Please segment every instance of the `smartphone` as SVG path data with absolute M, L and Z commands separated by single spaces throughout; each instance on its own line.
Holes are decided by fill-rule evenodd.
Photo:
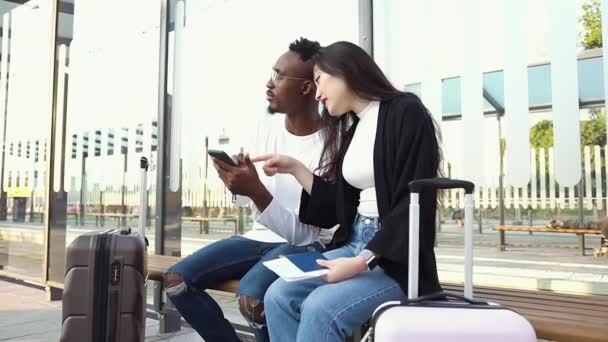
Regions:
M 217 150 L 209 149 L 208 152 L 209 155 L 226 163 L 232 166 L 237 166 L 236 162 L 225 152 L 221 150 Z

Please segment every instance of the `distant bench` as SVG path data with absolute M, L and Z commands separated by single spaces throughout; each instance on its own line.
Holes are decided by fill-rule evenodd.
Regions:
M 555 233 L 576 234 L 578 238 L 579 255 L 584 256 L 585 254 L 585 242 L 584 235 L 587 234 L 601 235 L 600 229 L 571 228 L 551 228 L 540 226 L 498 226 L 494 229 L 498 232 L 498 247 L 500 251 L 505 251 L 506 247 L 505 238 L 505 231 L 513 231 L 537 233 Z
M 565 294 L 544 290 L 536 291 L 480 286 L 474 286 L 474 295 L 476 299 L 498 303 L 516 311 L 528 319 L 534 328 L 538 338 L 554 341 L 597 342 L 608 340 L 608 296 L 596 295 L 592 296 Z M 148 279 L 161 282 L 165 273 L 169 267 L 182 259 L 178 257 L 155 255 L 148 255 Z M 211 289 L 226 292 L 235 293 L 239 284 L 239 279 L 234 279 L 216 285 Z M 462 286 L 457 284 L 441 284 L 446 291 L 462 292 Z
M 34 222 L 35 218 L 36 217 L 40 217 L 40 222 L 44 224 L 44 215 L 45 217 L 43 210 L 42 212 L 38 211 L 36 211 L 28 213 L 30 217 L 30 222 Z M 74 221 L 76 225 L 77 224 L 79 215 L 77 212 L 67 212 L 66 215 L 66 221 L 70 216 L 74 217 Z M 11 214 L 11 212 L 8 212 L 8 214 Z
M 129 219 L 133 218 L 138 217 L 138 214 L 134 214 L 114 213 L 86 213 L 86 216 L 90 216 L 95 217 L 95 225 L 98 226 L 100 222 L 100 218 L 104 219 L 105 218 L 115 218 L 116 220 L 117 226 L 120 226 L 120 223 L 121 219 Z M 104 220 L 101 221 L 101 226 L 104 226 Z
M 238 218 L 233 216 L 219 217 L 213 217 L 191 216 L 183 216 L 181 221 L 199 222 L 199 234 L 203 234 L 203 230 L 207 235 L 209 232 L 209 222 L 232 222 L 234 225 L 234 233 L 238 235 Z

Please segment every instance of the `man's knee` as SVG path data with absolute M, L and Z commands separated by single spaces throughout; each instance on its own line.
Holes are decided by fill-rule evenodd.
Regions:
M 238 295 L 238 301 L 239 309 L 244 318 L 252 325 L 262 325 L 266 323 L 264 312 L 264 304 L 262 300 L 245 295 Z
M 163 285 L 166 292 L 168 296 L 173 296 L 178 295 L 186 291 L 187 287 L 183 277 L 181 274 L 174 272 L 166 272 L 163 276 Z

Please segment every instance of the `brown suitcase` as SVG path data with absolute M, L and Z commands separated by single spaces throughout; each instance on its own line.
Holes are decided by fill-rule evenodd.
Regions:
M 140 233 L 132 233 L 130 228 L 108 230 L 103 232 L 90 233 L 77 237 L 68 248 L 66 258 L 66 271 L 62 305 L 63 317 L 61 341 L 66 342 L 86 341 L 99 342 L 143 342 L 145 334 L 145 320 L 147 261 L 146 243 L 143 234 L 145 229 L 142 225 L 146 217 L 145 213 L 147 206 L 145 196 L 141 196 L 140 211 Z M 146 194 L 145 177 L 147 166 L 147 160 L 142 158 L 142 192 Z

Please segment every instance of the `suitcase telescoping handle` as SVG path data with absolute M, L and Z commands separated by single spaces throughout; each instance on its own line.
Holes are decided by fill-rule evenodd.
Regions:
M 419 217 L 420 208 L 419 205 L 419 194 L 424 190 L 457 189 L 463 188 L 465 191 L 465 212 L 464 216 L 465 244 L 465 257 L 464 264 L 465 268 L 464 277 L 464 296 L 473 299 L 472 290 L 472 279 L 473 249 L 472 241 L 473 229 L 473 211 L 474 203 L 473 198 L 474 184 L 468 181 L 443 178 L 434 178 L 432 179 L 426 179 L 416 180 L 409 183 L 410 195 L 409 234 L 409 254 L 408 295 L 408 299 L 418 298 L 419 263 L 419 234 L 420 230 Z
M 146 225 L 147 213 L 148 204 L 147 203 L 148 196 L 147 187 L 147 173 L 149 164 L 147 157 L 141 157 L 140 162 L 140 170 L 141 174 L 140 183 L 140 199 L 139 222 L 139 233 L 141 237 L 145 240 Z

